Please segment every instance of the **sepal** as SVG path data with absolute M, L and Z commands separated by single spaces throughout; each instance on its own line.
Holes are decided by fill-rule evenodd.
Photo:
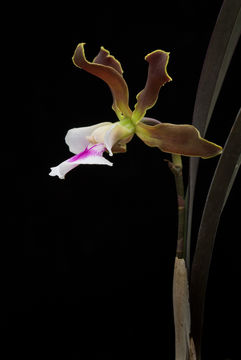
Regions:
M 199 132 L 194 126 L 186 124 L 179 125 L 168 123 L 158 123 L 154 125 L 149 125 L 145 123 L 145 118 L 140 122 L 136 126 L 136 133 L 138 137 L 142 139 L 145 144 L 151 147 L 157 147 L 164 152 L 181 155 L 208 158 L 218 155 L 222 152 L 222 147 L 201 137 Z M 150 124 L 150 119 L 148 121 Z
M 86 59 L 84 49 L 84 43 L 80 43 L 77 47 L 72 58 L 74 65 L 100 78 L 107 83 L 112 93 L 113 99 L 113 108 L 117 115 L 120 120 L 123 117 L 129 117 L 133 114 L 128 105 L 129 97 L 129 93 L 127 85 L 122 75 L 122 69 L 120 64 L 113 56 L 109 55 L 108 51 L 102 47 L 99 53 L 91 63 Z
M 167 82 L 172 81 L 171 77 L 167 74 L 167 66 L 169 59 L 169 53 L 162 50 L 156 50 L 147 55 L 144 59 L 149 63 L 148 74 L 146 84 L 144 88 L 137 96 L 137 102 L 135 106 L 135 109 L 133 113 L 132 118 L 133 123 L 138 123 L 144 116 L 147 110 L 154 106 L 158 98 L 160 88 Z

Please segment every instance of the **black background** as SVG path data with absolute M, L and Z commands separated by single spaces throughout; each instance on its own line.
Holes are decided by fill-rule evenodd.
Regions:
M 197 2 L 186 1 L 129 3 L 64 3 L 55 7 L 41 3 L 16 7 L 10 10 L 8 25 L 10 36 L 5 58 L 10 66 L 6 91 L 10 94 L 3 138 L 3 201 L 4 217 L 1 258 L 1 278 L 4 339 L 5 360 L 21 355 L 26 359 L 120 359 L 157 358 L 174 359 L 174 333 L 172 309 L 172 282 L 177 226 L 176 201 L 174 179 L 164 160 L 171 159 L 169 155 L 148 147 L 136 137 L 129 143 L 127 153 L 113 156 L 114 167 L 88 166 L 78 167 L 67 175 L 65 181 L 48 176 L 49 169 L 71 156 L 63 138 L 71 127 L 86 126 L 105 121 L 116 121 L 115 114 L 111 108 L 112 100 L 108 87 L 100 80 L 73 66 L 71 58 L 78 42 L 86 42 L 86 57 L 91 60 L 103 45 L 121 62 L 130 93 L 130 107 L 134 107 L 136 94 L 145 86 L 147 71 L 146 54 L 158 48 L 171 52 L 168 71 L 173 80 L 161 90 L 158 103 L 147 114 L 164 122 L 191 123 L 196 91 L 206 50 L 221 4 L 218 0 Z M 239 249 L 240 237 L 240 178 L 239 174 L 221 218 L 214 251 L 207 296 L 203 347 L 204 359 L 237 359 L 239 346 L 237 329 L 238 323 L 240 268 Z M 227 75 L 206 138 L 223 146 L 238 110 L 240 98 L 237 90 L 240 80 L 239 54 L 236 50 Z M 218 158 L 201 160 L 197 187 L 194 220 L 193 243 L 197 233 L 202 207 Z M 187 182 L 188 159 L 184 159 L 184 175 Z

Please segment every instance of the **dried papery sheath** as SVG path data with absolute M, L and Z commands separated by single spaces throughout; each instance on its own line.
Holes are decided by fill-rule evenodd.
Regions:
M 176 257 L 175 260 L 174 272 L 173 285 L 173 308 L 174 312 L 175 334 L 175 342 L 176 360 L 189 360 L 190 344 L 190 322 L 191 324 L 190 316 L 189 293 L 187 271 L 184 259 Z

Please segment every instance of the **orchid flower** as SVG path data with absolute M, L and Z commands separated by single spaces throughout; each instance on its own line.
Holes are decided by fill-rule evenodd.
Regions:
M 132 138 L 135 133 L 146 145 L 153 147 L 157 147 L 164 152 L 188 156 L 195 156 L 206 158 L 216 156 L 222 152 L 222 148 L 215 144 L 202 138 L 199 132 L 194 126 L 186 124 L 179 125 L 168 123 L 163 123 L 155 119 L 145 117 L 146 111 L 155 105 L 157 100 L 160 88 L 166 83 L 172 80 L 167 71 L 167 66 L 169 59 L 169 53 L 161 50 L 157 50 L 148 54 L 145 59 L 149 64 L 147 80 L 144 88 L 137 96 L 137 102 L 133 112 L 129 107 L 128 103 L 129 97 L 128 87 L 123 77 L 123 71 L 120 63 L 102 46 L 99 52 L 91 63 L 86 59 L 84 49 L 84 43 L 80 43 L 75 50 L 73 57 L 73 63 L 78 67 L 100 78 L 107 83 L 112 93 L 113 99 L 113 108 L 119 120 L 115 122 L 104 122 L 90 126 L 70 129 L 67 133 L 65 139 L 70 151 L 75 155 L 55 167 L 52 167 L 50 173 L 51 177 L 56 175 L 63 179 L 66 173 L 80 164 L 94 164 L 113 165 L 110 161 L 103 157 L 103 153 L 106 151 L 110 154 L 126 152 L 126 145 Z

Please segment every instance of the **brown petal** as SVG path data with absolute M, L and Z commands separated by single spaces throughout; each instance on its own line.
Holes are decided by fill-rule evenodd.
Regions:
M 92 63 L 86 59 L 84 51 L 84 43 L 79 43 L 74 53 L 73 58 L 73 62 L 77 67 L 81 68 L 90 73 L 100 78 L 105 81 L 108 85 L 112 93 L 113 99 L 113 108 L 119 118 L 126 117 L 131 117 L 132 113 L 128 105 L 129 94 L 127 85 L 122 75 L 122 70 L 119 62 L 113 57 L 109 56 L 109 52 L 102 47 L 99 53 Z
M 183 125 L 178 125 L 167 123 L 161 123 L 153 126 L 145 124 L 144 122 L 139 122 L 136 126 L 136 132 L 137 136 L 143 140 L 146 145 L 153 147 L 157 147 L 164 152 L 188 156 L 195 156 L 205 158 L 209 158 L 217 155 L 222 152 L 222 147 L 219 146 L 202 138 L 201 137 L 199 132 L 194 126 L 185 124 Z
M 160 88 L 167 82 L 172 81 L 171 77 L 167 73 L 166 67 L 168 63 L 169 57 L 169 53 L 161 50 L 157 50 L 145 56 L 145 59 L 149 64 L 147 81 L 145 87 L 137 96 L 137 103 L 134 110 L 132 118 L 133 122 L 136 123 L 142 119 L 148 109 L 152 107 L 157 101 Z
M 96 57 L 94 58 L 93 63 L 101 64 L 107 66 L 109 66 L 115 69 L 116 70 L 121 74 L 123 74 L 123 70 L 120 63 L 114 56 L 110 55 L 110 52 L 107 50 L 102 46 L 101 45 L 100 51 Z

